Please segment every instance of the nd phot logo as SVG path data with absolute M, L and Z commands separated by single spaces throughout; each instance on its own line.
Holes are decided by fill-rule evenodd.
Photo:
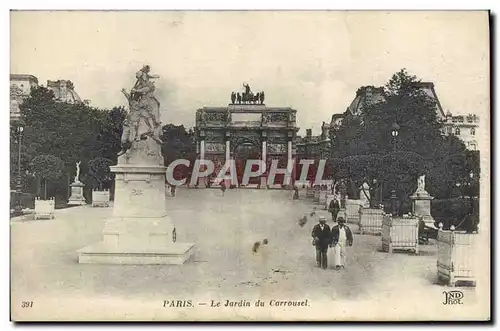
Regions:
M 463 292 L 459 290 L 455 290 L 451 291 L 443 291 L 444 296 L 445 296 L 443 304 L 446 305 L 452 305 L 463 304 L 462 300 L 464 296 Z

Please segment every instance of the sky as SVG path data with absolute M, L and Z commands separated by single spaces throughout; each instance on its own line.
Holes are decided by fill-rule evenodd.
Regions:
M 290 107 L 297 109 L 297 124 L 301 129 L 299 133 L 304 134 L 306 128 L 312 128 L 314 134 L 319 134 L 322 121 L 330 122 L 332 114 L 343 113 L 354 98 L 357 88 L 366 85 L 383 86 L 394 73 L 404 68 L 424 81 L 433 82 L 444 111 L 451 111 L 454 115 L 473 113 L 489 120 L 489 29 L 487 12 L 450 11 L 446 12 L 280 11 L 249 11 L 245 12 L 223 11 L 150 11 L 93 11 L 11 12 L 11 73 L 35 75 L 45 87 L 48 80 L 67 79 L 72 81 L 79 96 L 90 101 L 92 106 L 107 108 L 128 104 L 119 90 L 132 87 L 135 81 L 135 72 L 148 63 L 152 73 L 161 76 L 156 82 L 156 96 L 161 104 L 163 123 L 183 124 L 188 127 L 194 126 L 196 109 L 206 106 L 227 106 L 231 92 L 243 91 L 242 82 L 249 83 L 254 92 L 265 91 L 267 106 Z

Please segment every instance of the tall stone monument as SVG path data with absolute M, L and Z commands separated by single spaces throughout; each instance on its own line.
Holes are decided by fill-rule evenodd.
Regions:
M 80 167 L 81 161 L 76 163 L 77 171 L 75 176 L 74 181 L 70 186 L 71 190 L 71 195 L 68 201 L 68 205 L 86 205 L 86 203 L 85 199 L 83 195 L 83 189 L 85 185 L 81 182 L 79 180 L 80 171 Z
M 431 201 L 433 198 L 425 189 L 425 175 L 420 175 L 417 180 L 417 188 L 415 192 L 409 197 L 412 201 L 412 213 L 418 216 L 422 217 L 423 221 L 427 224 L 432 224 L 433 226 L 434 220 L 431 214 Z
M 130 93 L 122 90 L 129 103 L 129 112 L 124 123 L 122 139 L 122 149 L 119 154 L 117 165 L 110 167 L 115 174 L 115 191 L 112 217 L 106 221 L 103 232 L 103 240 L 79 250 L 79 263 L 127 264 L 184 264 L 194 252 L 194 243 L 177 243 L 175 227 L 167 214 L 165 191 L 166 169 L 161 151 L 162 142 L 160 138 L 161 130 L 159 103 L 153 94 L 155 87 L 151 79 L 160 77 L 149 75 L 150 66 L 146 66 L 136 73 L 137 80 Z

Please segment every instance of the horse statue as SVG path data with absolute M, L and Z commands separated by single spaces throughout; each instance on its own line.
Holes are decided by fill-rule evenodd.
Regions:
M 251 104 L 263 104 L 265 96 L 264 97 L 264 92 L 259 92 L 255 94 L 252 92 L 250 86 L 247 84 L 243 83 L 243 85 L 245 89 L 245 91 L 241 93 L 241 102 L 240 99 L 240 93 L 237 94 L 237 99 L 238 103 Z

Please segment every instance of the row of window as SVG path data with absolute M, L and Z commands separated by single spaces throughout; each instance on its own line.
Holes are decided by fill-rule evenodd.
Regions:
M 452 117 L 452 122 L 455 123 L 464 123 L 464 118 L 462 117 L 454 117 L 453 119 Z M 470 123 L 471 123 L 475 122 L 477 117 L 475 116 L 468 116 L 467 118 L 467 122 Z
M 461 133 L 461 132 L 460 128 L 456 127 L 458 128 L 455 128 L 454 133 L 456 135 L 460 135 Z M 470 135 L 475 135 L 475 128 L 471 128 L 470 131 Z M 452 133 L 453 131 L 454 130 L 450 127 L 447 128 L 448 133 Z

